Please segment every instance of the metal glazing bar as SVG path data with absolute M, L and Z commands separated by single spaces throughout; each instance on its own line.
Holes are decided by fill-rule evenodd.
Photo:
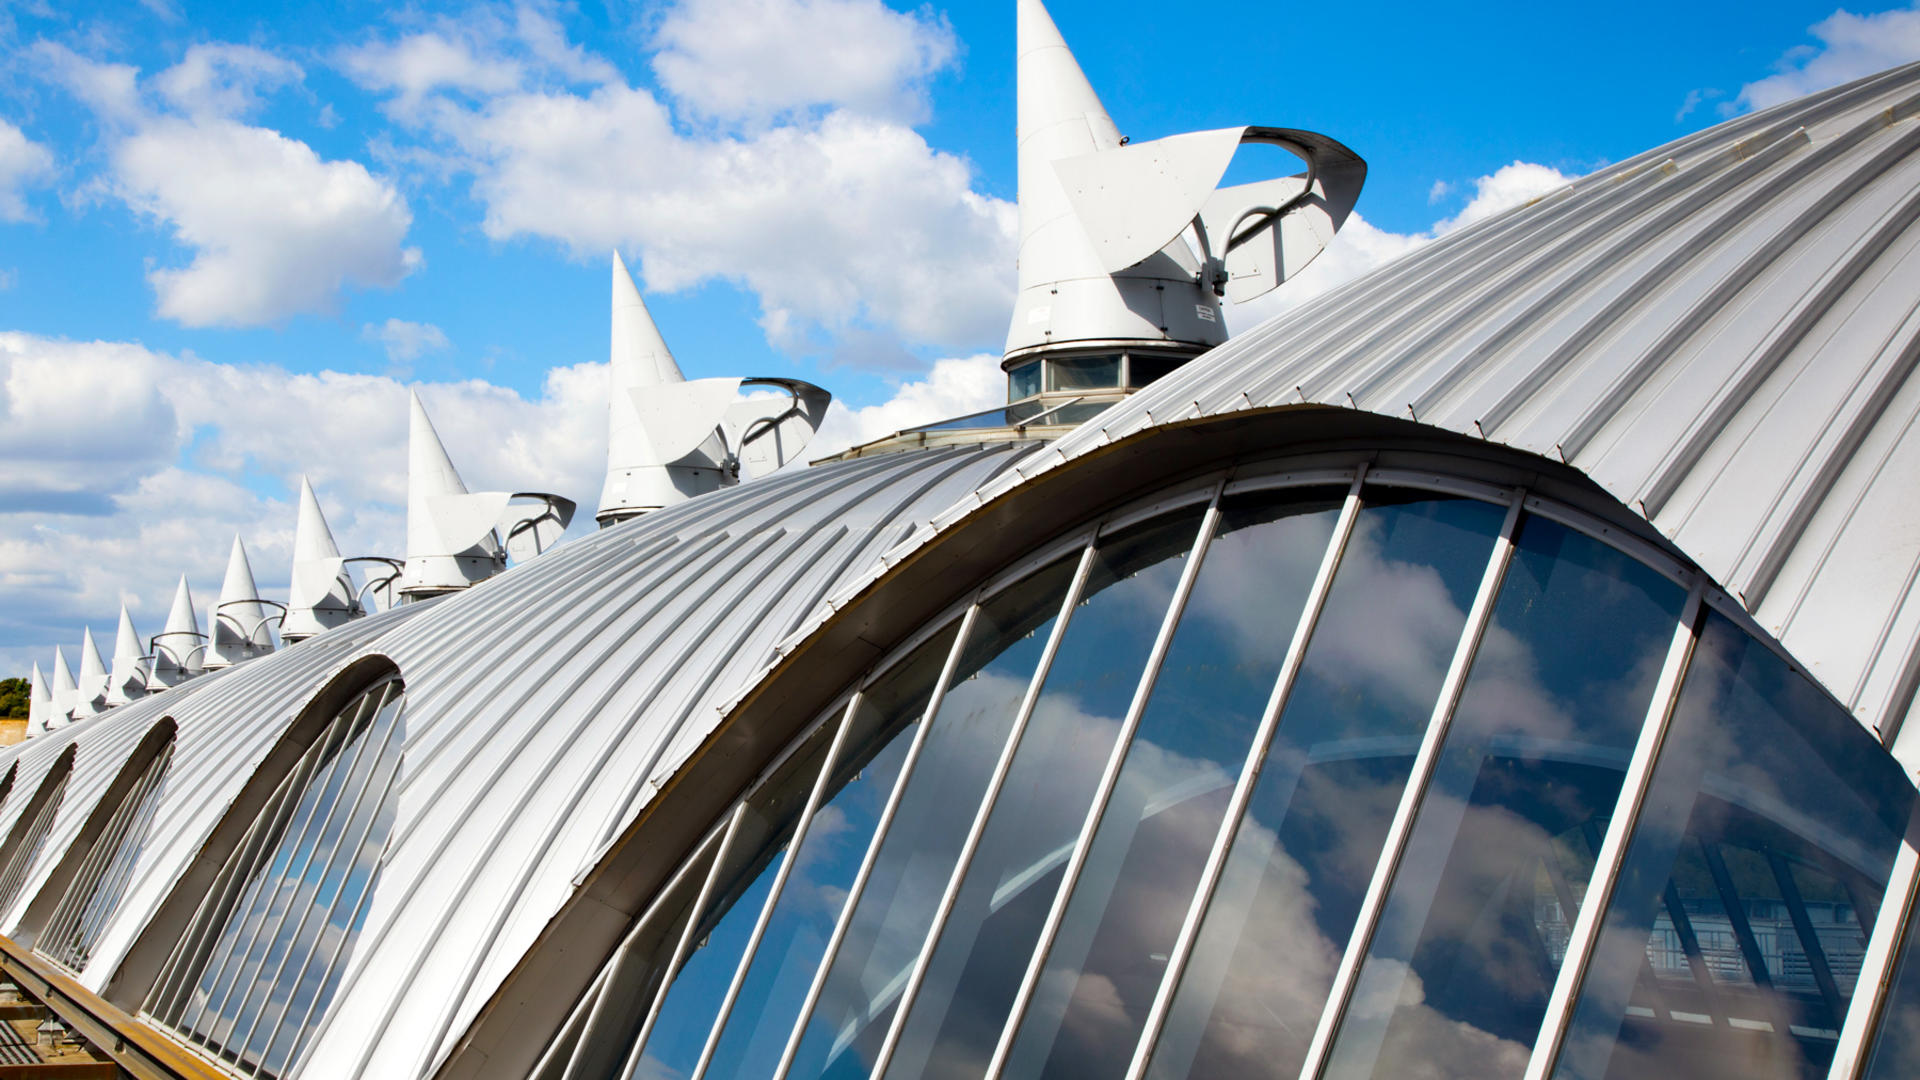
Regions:
M 1570 929 L 1568 947 L 1555 982 L 1524 1077 L 1528 1080 L 1546 1080 L 1555 1064 L 1576 1004 L 1582 980 L 1600 935 L 1632 833 L 1651 786 L 1655 766 L 1669 730 L 1677 698 L 1697 640 L 1704 607 L 1705 579 L 1694 579 L 1656 685 L 1613 812 L 1596 855 L 1594 868 L 1580 909 Z
M 598 1000 L 607 977 L 607 967 L 602 966 L 558 1027 L 532 1068 L 527 1073 L 529 1080 L 545 1080 L 558 1063 L 557 1059 L 560 1054 L 570 1055 L 581 1037 L 586 1011 Z
M 49 797 L 36 814 L 20 844 L 10 859 L 4 883 L 0 883 L 0 896 L 4 896 L 4 901 L 0 901 L 0 910 L 11 907 L 17 899 L 26 875 L 37 858 L 39 850 L 57 815 L 71 776 L 70 771 L 59 779 Z
M 351 726 L 338 714 L 307 754 L 310 759 L 303 784 L 293 793 L 283 827 L 255 856 L 255 864 L 247 869 L 246 877 L 261 876 L 227 915 L 220 930 L 221 937 L 236 917 L 242 917 L 264 899 L 269 904 L 281 884 L 299 843 L 314 815 L 318 802 L 307 802 L 308 791 L 317 776 L 330 780 L 333 773 L 321 771 L 338 763 L 329 758 Z M 238 957 L 240 966 L 234 968 L 233 977 L 236 982 L 259 932 L 258 924 L 251 932 L 240 926 L 224 945 L 225 953 L 215 968 L 210 956 L 208 966 L 214 968 L 206 999 L 180 1020 L 190 1035 L 201 1017 L 211 1011 L 217 1016 L 216 999 L 223 1007 L 233 988 L 227 978 L 229 965 Z M 350 704 L 343 714 L 356 717 L 367 703 L 363 697 Z M 274 861 L 281 850 L 288 851 L 287 862 L 281 866 L 279 875 L 270 873 Z M 291 831 L 296 839 L 292 848 L 283 847 Z
M 814 815 L 824 799 L 862 698 L 858 692 L 850 697 L 840 717 L 836 731 L 787 846 L 787 851 L 745 946 L 735 972 L 720 1003 L 691 1080 L 701 1080 L 712 1059 L 738 996 L 805 840 Z
M 255 935 L 235 972 L 235 978 L 216 1013 L 224 1013 L 235 992 L 240 993 L 225 1034 L 217 1040 L 227 1046 L 256 991 L 264 993 L 272 984 L 260 977 L 274 946 L 282 941 L 286 924 L 304 889 L 306 876 L 319 856 L 318 850 L 354 783 L 372 742 L 370 726 L 371 714 L 378 709 L 378 701 L 370 694 L 346 731 L 345 739 L 299 833 L 291 846 L 274 891 L 261 894 L 262 905 Z M 258 964 L 249 980 L 246 973 L 256 945 L 261 945 Z M 341 759 L 351 747 L 352 757 L 344 763 Z M 245 1041 L 238 1046 L 229 1046 L 238 1056 Z M 285 901 L 276 915 L 274 909 L 284 895 Z M 370 729 L 361 731 L 363 717 Z M 340 837 L 336 834 L 333 845 L 337 849 Z M 284 963 L 286 951 L 283 947 L 280 963 Z M 304 915 L 309 905 L 300 905 Z M 294 869 L 296 858 L 301 864 Z
M 1864 953 L 1855 992 L 1842 1027 L 1829 1074 L 1829 1080 L 1859 1080 L 1864 1074 L 1905 944 L 1903 937 L 1920 893 L 1920 797 L 1914 801 L 1903 841 L 1895 856 L 1887 894 L 1883 897 Z
M 99 920 L 89 917 L 95 898 L 116 874 L 119 851 L 139 820 L 144 818 L 148 798 L 170 755 L 171 746 L 170 742 L 156 753 L 119 805 L 93 845 L 62 899 L 42 938 L 49 946 L 49 954 L 76 969 L 85 962 L 88 925 Z
M 260 1052 L 263 1063 L 283 1022 L 296 990 L 318 946 L 319 934 L 323 934 L 350 880 L 359 855 L 397 776 L 398 752 L 394 753 L 394 764 L 370 805 L 366 797 L 374 791 L 379 773 L 389 759 L 388 752 L 398 726 L 397 717 L 399 706 L 390 694 L 383 697 L 361 742 L 365 748 L 377 743 L 364 783 L 348 808 L 347 816 L 315 883 L 312 897 L 303 909 L 271 979 L 260 984 L 266 997 L 248 1030 L 235 1049 L 240 1054 L 252 1043 L 254 1033 L 272 1003 L 272 989 L 278 985 L 310 918 L 320 910 L 318 902 L 328 875 L 334 871 L 344 853 L 348 860 L 341 872 L 340 882 L 321 917 L 314 944 L 308 947 Z M 351 848 L 346 845 L 347 834 L 363 810 L 368 811 Z
M 320 994 L 328 984 L 345 954 L 346 944 L 352 927 L 356 925 L 373 893 L 370 883 L 359 891 L 354 910 L 343 932 L 335 942 L 332 951 L 317 983 L 314 996 L 310 998 L 296 1031 L 296 1035 L 288 1050 L 288 1062 L 292 1061 L 311 1032 L 309 1025 L 316 1010 L 319 1006 Z M 389 789 L 398 779 L 400 761 L 396 758 L 389 784 Z M 375 866 L 384 854 L 384 850 L 374 858 Z M 267 1045 L 270 1054 L 273 1043 L 271 1039 Z M 296 992 L 299 984 L 297 980 L 293 986 Z
M 1394 815 L 1327 1000 L 1312 1037 L 1300 1074 L 1302 1080 L 1319 1077 L 1353 992 L 1376 927 L 1383 912 L 1394 874 L 1412 833 L 1414 821 L 1435 769 L 1478 645 L 1487 628 L 1507 568 L 1512 559 L 1525 493 L 1516 489 L 1491 554 Z
M 573 1080 L 578 1074 L 586 1048 L 601 1036 L 600 1027 L 609 1021 L 606 1015 L 606 1002 L 625 967 L 631 961 L 636 944 L 653 923 L 656 917 L 669 917 L 664 909 L 687 876 L 700 868 L 722 836 L 724 830 L 715 828 L 710 830 L 657 893 L 642 915 L 634 921 L 610 957 L 602 966 L 599 992 L 589 1010 L 580 1038 L 574 1047 L 562 1076 L 563 1080 Z
M 110 867 L 109 880 L 102 885 L 110 902 L 97 905 L 92 918 L 81 926 L 82 938 L 88 942 L 89 959 L 92 945 L 96 941 L 106 921 L 110 918 L 132 877 L 143 845 L 150 832 L 159 807 L 172 757 L 172 743 L 168 744 L 152 786 L 146 795 L 139 815 L 130 830 L 117 867 Z
M 133 811 L 116 838 L 100 879 L 76 907 L 80 917 L 74 931 L 85 947 L 85 954 L 90 955 L 91 946 L 103 924 L 111 914 L 137 860 L 137 847 L 148 833 L 159 802 L 159 795 L 171 761 L 173 746 L 170 740 L 150 764 L 142 785 L 131 805 Z
M 1142 1029 L 1127 1075 L 1129 1080 L 1143 1077 L 1199 932 L 1199 928 L 1219 884 L 1233 840 L 1257 784 L 1264 762 L 1328 597 L 1336 573 L 1352 535 L 1362 504 L 1362 489 L 1367 469 L 1361 464 L 1356 473 L 1277 677 L 1227 806 L 1195 892 L 1185 916 Z
M 997 1078 L 1004 1068 L 1091 850 L 1094 837 L 1111 799 L 1158 676 L 1158 663 L 1163 659 L 1180 612 L 1172 610 L 1126 714 L 1063 873 L 1062 878 L 989 1063 L 986 1077 Z M 1351 519 L 1364 468 L 1357 466 L 1349 477 L 1349 494 L 1323 559 L 1322 572 L 1342 539 L 1342 529 L 1351 529 Z M 1183 576 L 1183 586 L 1191 588 L 1186 576 L 1197 577 L 1207 549 L 1198 545 Z M 1203 537 L 1210 544 L 1217 521 L 1217 496 L 1203 525 Z
M 49 829 L 63 799 L 64 791 L 71 774 L 70 770 L 62 775 L 21 836 L 21 841 L 9 857 L 4 875 L 0 877 L 0 913 L 13 905 L 26 874 L 37 854 L 41 839 Z
M 980 601 L 978 596 L 966 612 L 901 765 L 900 772 L 884 806 L 852 886 L 849 890 L 802 1006 L 791 1030 L 772 1080 L 784 1080 L 793 1063 L 808 1022 L 820 996 L 889 829 L 913 774 L 919 757 L 978 616 Z
M 222 909 L 229 910 L 247 883 L 236 872 L 241 866 L 251 861 L 254 852 L 272 831 L 271 819 L 276 818 L 288 800 L 295 776 L 291 772 L 274 790 L 228 857 L 192 916 L 155 983 L 144 1012 L 171 1026 L 177 1022 L 176 999 L 183 995 L 185 982 L 192 980 L 188 970 L 200 966 L 188 958 L 211 948 L 206 940 L 217 924 L 225 925 Z
M 908 978 L 869 1076 L 879 1080 L 890 1062 L 939 939 L 950 916 L 962 884 L 986 828 L 990 813 L 1001 791 L 1043 685 L 1086 583 L 1098 549 L 1097 542 L 1084 548 L 1054 625 L 1016 712 L 1009 734 L 996 763 Z M 1217 511 L 1218 488 L 1199 527 L 1202 545 Z M 1177 589 L 1173 606 L 1176 611 L 1185 593 Z M 1158 652 L 1148 659 L 1148 669 L 1158 667 Z M 1187 586 L 1190 575 L 1183 573 L 1181 587 Z
M 672 952 L 620 1075 L 620 1080 L 632 1080 L 644 1057 L 644 1049 L 657 1021 L 667 995 L 697 937 L 702 918 L 724 869 L 749 806 L 748 799 L 742 798 L 736 805 L 701 886 L 692 903 L 686 922 Z
M 346 928 L 335 942 L 317 983 L 314 996 L 310 998 L 296 1028 L 296 1037 L 288 1052 L 288 1061 L 292 1060 L 307 1033 L 307 1027 L 318 1005 L 320 995 L 344 954 L 351 927 L 356 923 L 372 895 L 371 878 L 373 871 L 369 869 L 369 879 L 361 888 Z M 390 771 L 381 795 L 363 831 L 357 854 L 378 818 L 380 807 L 393 797 L 400 776 L 405 740 L 392 756 Z M 385 738 L 389 744 L 399 728 L 398 718 L 404 706 L 403 693 L 396 681 L 392 686 L 374 721 L 378 725 L 384 715 L 389 731 Z M 317 944 L 315 952 L 310 954 L 289 990 L 289 1002 L 297 991 L 317 950 Z M 326 922 L 322 922 L 322 934 L 338 905 L 340 893 L 336 892 L 335 898 L 329 905 Z M 341 887 L 343 892 L 357 864 L 357 860 L 347 866 Z M 278 1030 L 267 1040 L 265 1053 L 269 1055 L 279 1035 Z M 373 863 L 376 867 L 386 851 L 384 847 L 374 855 Z M 385 711 L 390 705 L 394 711 L 390 714 Z
M 82 862 L 39 938 L 36 949 L 70 966 L 66 935 L 80 916 L 76 909 L 85 905 L 91 893 L 91 887 L 98 883 L 105 870 L 104 864 L 117 846 L 117 839 L 137 802 L 149 774 L 150 767 L 135 780 L 87 851 Z

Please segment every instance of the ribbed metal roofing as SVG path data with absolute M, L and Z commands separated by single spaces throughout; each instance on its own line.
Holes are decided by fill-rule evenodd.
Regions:
M 1409 256 L 1242 334 L 1069 434 L 1019 468 L 1028 477 L 1154 427 L 1248 409 L 1337 406 L 1394 416 L 1543 455 L 1578 468 L 1638 513 L 1741 600 L 1866 725 L 1884 731 L 1909 707 L 1920 635 L 1920 603 L 1911 595 L 1920 560 L 1920 381 L 1910 378 L 1920 350 L 1920 68 L 1914 64 L 1719 125 L 1596 173 L 1533 203 L 1442 237 Z M 940 519 L 941 525 L 1009 490 L 1019 480 L 1006 476 Z M 1910 765 L 1920 761 L 1920 723 L 1897 746 Z
M 133 884 L 82 975 L 87 986 L 100 988 L 260 762 L 308 700 L 352 660 L 374 653 L 391 658 L 407 683 L 398 817 L 365 923 L 329 1016 L 296 1074 L 305 1078 L 362 1075 L 377 1050 L 379 1075 L 423 1075 L 523 953 L 605 846 L 718 723 L 723 705 L 776 661 L 776 645 L 847 581 L 865 577 L 884 551 L 1031 450 L 1031 443 L 874 457 L 777 476 L 661 511 L 579 540 L 464 594 L 358 621 L 295 647 L 8 749 L 22 767 L 0 816 L 2 837 L 65 746 L 80 745 L 57 825 L 15 909 L 1 914 L 11 928 L 140 738 L 165 715 L 179 724 L 174 759 Z

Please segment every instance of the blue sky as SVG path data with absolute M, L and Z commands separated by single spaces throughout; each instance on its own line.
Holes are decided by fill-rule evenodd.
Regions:
M 399 542 L 406 388 L 420 389 L 471 487 L 547 487 L 591 503 L 599 482 L 598 369 L 606 354 L 607 252 L 622 250 L 687 374 L 793 374 L 829 386 L 844 406 L 821 438 L 842 443 L 990 402 L 1012 284 L 1013 24 L 1011 0 L 916 6 L 870 0 L 601 0 L 491 5 L 0 2 L 0 439 L 0 671 L 20 670 L 90 624 L 108 635 L 120 601 L 153 634 L 180 572 L 210 602 L 232 533 L 244 535 L 268 594 L 285 584 L 297 476 L 311 473 L 344 548 L 391 551 Z M 1878 5 L 1843 13 L 1827 2 L 1487 6 L 1214 4 L 1198 10 L 1136 0 L 1053 0 L 1054 17 L 1123 131 L 1137 138 L 1249 122 L 1320 130 L 1353 146 L 1372 168 L 1356 221 L 1302 287 L 1229 320 L 1243 325 L 1455 225 L 1736 113 L 1920 57 L 1920 10 Z

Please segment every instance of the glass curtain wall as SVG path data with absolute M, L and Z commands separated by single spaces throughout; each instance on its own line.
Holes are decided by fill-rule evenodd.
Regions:
M 1817 687 L 1722 615 L 1707 615 L 1652 782 L 1638 818 L 1555 1073 L 1560 1079 L 1681 1075 L 1705 1079 L 1796 1080 L 1826 1076 L 1913 799 L 1913 786 L 1890 756 Z
M 251 1074 L 276 1077 L 295 1059 L 329 1001 L 362 923 L 394 821 L 394 785 L 401 765 L 403 687 L 391 679 L 357 696 L 327 725 L 266 803 L 218 876 L 149 995 L 145 1011 L 156 1020 Z
M 127 792 L 87 854 L 35 945 L 37 949 L 75 972 L 85 967 L 99 936 L 131 880 L 133 868 L 145 846 L 154 811 L 158 805 L 175 745 L 170 734 Z
M 31 803 L 25 808 L 8 836 L 4 866 L 0 871 L 0 912 L 4 912 L 20 895 L 28 874 L 42 851 L 61 806 L 76 754 L 76 748 L 70 745 L 55 762 L 42 782 Z
M 1321 1076 L 1517 1077 L 1528 1067 L 1633 756 L 1651 719 L 1674 718 L 1573 1014 L 1558 1076 L 1816 1076 L 1841 1023 L 1914 790 L 1887 753 L 1823 693 L 1727 618 L 1706 617 L 1676 703 L 1654 699 L 1679 638 L 1688 593 L 1671 576 L 1584 531 L 1492 501 L 1378 484 L 1231 490 L 1125 525 L 1009 579 L 877 674 L 798 742 L 705 841 L 580 1001 L 537 1075 L 541 1078 L 875 1078 L 1293 1076 L 1315 1059 Z
M 1485 633 L 1474 657 L 1322 1076 L 1330 1077 L 1519 1078 L 1529 1058 L 1606 823 L 1611 815 L 1685 601 L 1681 586 L 1616 549 L 1546 518 L 1525 517 Z
M 1273 740 L 1265 750 L 1258 780 L 1175 994 L 1147 1075 L 1158 1080 L 1246 1075 L 1295 1076 L 1303 1062 L 1398 803 L 1502 523 L 1504 508 L 1466 499 L 1401 492 L 1376 492 L 1358 518 Z

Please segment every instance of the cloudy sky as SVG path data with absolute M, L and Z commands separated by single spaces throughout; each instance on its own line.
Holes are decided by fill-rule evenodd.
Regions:
M 837 393 L 822 450 L 993 403 L 1013 277 L 1012 0 L 920 5 L 876 0 L 593 0 L 484 4 L 292 0 L 277 5 L 0 0 L 0 675 L 20 673 L 90 624 L 109 640 L 122 601 L 147 635 L 159 631 L 176 577 L 188 573 L 203 607 L 214 598 L 232 535 L 243 535 L 268 595 L 284 594 L 298 476 L 309 475 L 348 553 L 399 553 L 407 389 L 420 391 L 471 488 L 553 489 L 591 506 L 601 479 L 609 251 L 625 254 L 688 375 L 800 375 Z M 1826 2 L 1626 3 L 1559 13 L 1532 5 L 1290 5 L 1234 0 L 1193 8 L 1136 0 L 1054 0 L 1053 13 L 1123 131 L 1140 138 L 1246 122 L 1319 129 L 1355 147 L 1372 165 L 1359 213 L 1308 277 L 1229 321 L 1240 326 L 1480 216 L 1728 116 L 1920 57 L 1920 9 L 1836 10 Z

